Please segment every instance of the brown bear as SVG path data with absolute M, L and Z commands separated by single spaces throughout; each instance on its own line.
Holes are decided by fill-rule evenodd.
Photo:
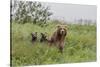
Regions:
M 50 42 L 50 46 L 53 44 L 57 46 L 62 54 L 64 46 L 64 41 L 67 34 L 67 26 L 65 25 L 57 25 L 57 28 L 50 38 L 50 39 L 47 40 Z

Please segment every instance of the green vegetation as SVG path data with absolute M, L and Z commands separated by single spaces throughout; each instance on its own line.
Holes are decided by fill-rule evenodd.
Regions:
M 50 20 L 50 16 L 54 13 L 50 12 L 50 7 L 46 6 L 42 6 L 44 5 L 40 2 L 33 1 L 35 2 L 29 1 L 19 1 L 13 0 L 13 3 L 11 5 L 11 11 L 12 9 L 11 16 L 13 21 L 21 24 L 29 23 L 29 22 L 34 24 L 38 23 L 39 25 L 44 24 L 49 20 Z
M 43 27 L 41 27 L 35 24 L 34 25 L 30 23 L 22 24 L 12 23 L 12 45 L 11 43 L 12 47 L 12 53 L 11 51 L 12 57 L 12 65 L 14 66 L 19 65 L 17 66 L 22 65 L 32 65 L 49 64 L 56 64 L 69 63 L 86 62 L 96 61 L 96 26 L 94 25 L 91 26 L 87 25 L 78 25 L 72 24 L 74 25 L 68 25 L 68 35 L 66 37 L 64 51 L 62 55 L 57 48 L 53 46 L 50 48 L 46 42 L 44 43 L 40 43 L 39 40 L 40 35 L 39 37 L 40 32 L 48 32 L 49 37 L 53 32 L 55 29 L 55 25 L 58 23 L 48 23 L 47 26 Z M 30 33 L 32 32 L 38 32 L 38 39 L 33 45 L 31 41 L 31 37 Z

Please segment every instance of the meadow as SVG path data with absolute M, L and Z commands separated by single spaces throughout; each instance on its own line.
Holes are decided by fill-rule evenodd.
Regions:
M 68 24 L 68 33 L 65 39 L 65 45 L 63 53 L 58 52 L 58 49 L 56 47 L 52 46 L 51 48 L 49 47 L 47 42 L 40 43 L 39 40 L 41 31 L 42 32 L 48 32 L 48 36 L 50 36 L 52 34 L 56 27 L 54 27 L 58 24 L 56 23 L 50 22 L 52 23 L 49 23 L 45 26 L 44 27 L 40 27 L 39 25 L 28 23 L 24 24 L 12 23 L 12 25 L 11 30 L 12 28 L 11 35 L 11 61 L 13 66 L 28 65 L 37 65 L 54 64 L 59 64 L 72 63 L 89 62 L 95 62 L 96 60 L 96 25 L 82 25 L 72 24 Z M 33 44 L 31 41 L 31 37 L 30 33 L 33 32 L 38 32 L 38 40 Z

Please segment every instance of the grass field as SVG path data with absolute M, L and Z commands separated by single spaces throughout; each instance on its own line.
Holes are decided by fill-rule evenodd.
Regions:
M 11 55 L 12 60 L 10 61 L 12 61 L 12 65 L 14 66 L 18 65 L 16 66 L 23 65 L 37 65 L 44 64 L 42 65 L 47 64 L 54 64 L 71 63 L 87 62 L 91 62 L 96 61 L 96 27 L 95 25 L 89 26 L 91 25 L 79 25 L 71 24 L 73 25 L 68 25 L 68 35 L 66 37 L 64 50 L 63 54 L 59 53 L 57 48 L 53 46 L 50 48 L 48 47 L 48 43 L 40 43 L 39 40 L 40 35 L 39 37 L 40 32 L 48 32 L 49 37 L 53 32 L 55 29 L 55 25 L 58 23 L 47 23 L 49 24 L 45 27 L 41 27 L 37 25 L 29 24 L 31 23 L 22 24 L 12 23 L 12 29 L 11 34 L 12 32 L 12 39 L 11 37 L 12 41 L 12 49 L 11 47 L 12 51 L 11 50 L 12 57 Z M 32 32 L 38 32 L 38 39 L 33 45 L 31 41 L 31 37 L 30 33 Z

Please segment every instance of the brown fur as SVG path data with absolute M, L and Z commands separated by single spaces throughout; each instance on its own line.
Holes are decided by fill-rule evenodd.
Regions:
M 62 25 L 57 25 L 57 30 L 56 30 L 48 41 L 50 42 L 50 46 L 53 44 L 57 45 L 61 53 L 62 51 L 63 53 L 64 43 L 65 37 L 67 34 L 67 28 L 66 27 L 68 26 Z

